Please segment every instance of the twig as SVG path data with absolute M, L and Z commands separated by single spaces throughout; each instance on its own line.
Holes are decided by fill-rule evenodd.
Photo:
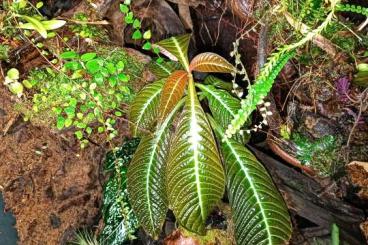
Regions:
M 353 126 L 350 132 L 346 146 L 347 147 L 349 147 L 352 137 L 361 117 L 363 109 L 364 106 L 368 98 L 368 92 L 367 94 L 368 88 L 362 92 L 360 100 L 360 105 L 358 114 L 356 118 Z
M 368 24 L 368 17 L 360 26 L 359 24 L 358 31 L 362 31 Z

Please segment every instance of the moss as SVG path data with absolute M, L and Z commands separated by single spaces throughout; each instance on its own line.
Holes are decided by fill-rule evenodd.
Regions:
M 297 149 L 296 155 L 298 160 L 300 160 L 303 165 L 309 166 L 318 171 L 321 176 L 330 176 L 334 175 L 339 167 L 339 163 L 338 159 L 339 157 L 338 146 L 340 145 L 338 139 L 331 135 L 325 136 L 321 138 L 316 140 L 312 140 L 298 133 L 292 133 L 292 140 L 294 144 Z
M 228 232 L 225 230 L 216 229 L 212 229 L 208 230 L 205 236 L 200 236 L 192 232 L 190 232 L 182 228 L 180 229 L 185 237 L 191 237 L 198 241 L 198 244 L 203 245 L 216 244 L 227 245 L 231 245 L 236 244 L 232 236 L 229 236 Z

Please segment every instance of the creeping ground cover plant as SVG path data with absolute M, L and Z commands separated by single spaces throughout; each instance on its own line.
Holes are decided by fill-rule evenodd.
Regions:
M 160 69 L 167 72 L 166 77 L 159 73 L 162 79 L 146 86 L 137 95 L 130 108 L 131 133 L 142 138 L 127 170 L 127 185 L 130 202 L 140 224 L 151 235 L 157 238 L 161 230 L 168 208 L 173 211 L 179 225 L 188 230 L 203 235 L 206 231 L 206 220 L 210 213 L 223 197 L 226 189 L 230 204 L 234 223 L 237 244 L 282 244 L 289 240 L 291 233 L 291 226 L 289 214 L 282 198 L 265 168 L 244 145 L 244 137 L 240 133 L 232 138 L 225 136 L 225 130 L 241 107 L 240 100 L 225 90 L 216 87 L 210 83 L 202 83 L 194 81 L 192 71 L 204 72 L 235 73 L 236 68 L 220 56 L 213 53 L 203 53 L 196 56 L 190 63 L 187 55 L 190 35 L 184 35 L 164 40 L 154 45 L 160 49 L 162 53 L 179 62 L 183 69 Z

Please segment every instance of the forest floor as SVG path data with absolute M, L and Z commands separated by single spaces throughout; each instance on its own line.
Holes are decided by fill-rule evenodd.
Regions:
M 334 82 L 344 76 L 351 76 L 352 66 L 339 68 L 332 60 L 327 59 L 322 61 L 317 59 L 313 67 L 305 67 L 290 62 L 283 71 L 272 92 L 274 103 L 274 115 L 278 114 L 280 120 L 268 132 L 256 132 L 249 145 L 255 146 L 256 156 L 264 163 L 283 195 L 292 216 L 294 231 L 291 244 L 313 244 L 317 237 L 320 244 L 329 244 L 330 227 L 333 222 L 338 224 L 343 238 L 348 244 L 357 245 L 364 244 L 364 235 L 368 239 L 367 209 L 368 205 L 368 111 L 362 107 L 367 101 L 353 103 L 340 101 Z M 90 144 L 87 148 L 82 150 L 72 131 L 65 130 L 60 132 L 43 126 L 37 126 L 23 120 L 22 116 L 14 110 L 14 98 L 6 86 L 0 83 L 0 190 L 3 194 L 7 210 L 11 210 L 15 217 L 20 244 L 65 244 L 71 240 L 79 229 L 101 227 L 101 212 L 102 188 L 105 178 L 102 172 L 102 164 L 106 153 L 111 147 L 102 143 Z M 213 5 L 195 7 L 193 32 L 196 45 L 191 50 L 192 54 L 201 51 L 213 51 L 228 57 L 236 35 L 243 31 L 240 26 L 241 21 L 230 14 L 224 14 Z M 295 144 L 282 138 L 275 133 L 283 124 L 289 126 L 296 132 L 317 140 L 329 135 L 334 135 L 339 145 L 334 148 L 334 158 L 330 158 L 328 148 L 316 161 L 322 160 L 327 164 L 318 169 L 302 165 Z M 250 31 L 240 43 L 239 50 L 252 77 L 256 69 L 259 35 L 254 31 Z M 162 16 L 160 6 L 156 8 L 149 18 L 161 28 L 172 35 L 186 31 L 184 27 L 176 29 L 179 18 L 170 15 Z M 109 28 L 114 42 L 118 43 L 125 37 L 117 36 L 122 33 L 122 16 L 116 19 L 118 8 L 113 6 L 105 14 L 111 16 Z M 129 137 L 128 126 L 125 121 L 121 121 L 118 128 L 120 133 L 116 141 L 120 144 L 125 136 Z M 343 165 L 336 166 L 334 178 L 318 176 L 318 171 L 330 171 L 332 164 L 343 161 Z M 25 71 L 43 63 L 30 63 L 18 61 Z M 349 92 L 354 98 L 363 93 L 361 88 L 353 87 Z M 306 74 L 308 69 L 313 70 L 308 76 L 298 77 L 299 73 Z M 253 121 L 260 119 L 255 116 Z M 306 148 L 307 154 L 311 148 Z
M 94 225 L 99 219 L 99 212 L 101 197 L 101 185 L 99 181 L 99 172 L 101 160 L 104 156 L 104 150 L 100 147 L 92 145 L 85 150 L 81 151 L 78 143 L 73 136 L 67 133 L 59 134 L 51 131 L 47 128 L 33 126 L 25 121 L 14 112 L 10 94 L 5 87 L 0 85 L 0 126 L 1 136 L 0 153 L 1 157 L 0 168 L 0 186 L 6 201 L 6 207 L 12 211 L 16 218 L 16 226 L 21 244 L 64 244 L 73 237 L 77 228 Z

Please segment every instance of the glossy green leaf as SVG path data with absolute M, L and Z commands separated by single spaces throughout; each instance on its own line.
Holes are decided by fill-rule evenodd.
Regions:
M 7 73 L 7 77 L 8 77 L 13 80 L 18 80 L 19 78 L 19 72 L 16 68 L 12 68 L 8 70 Z
M 148 30 L 144 32 L 143 37 L 143 38 L 147 40 L 151 39 L 152 34 L 151 31 L 152 30 Z
M 291 236 L 292 229 L 290 219 L 287 208 L 282 197 L 278 191 L 267 171 L 264 167 L 247 148 L 230 138 L 226 138 L 222 128 L 210 118 L 212 124 L 215 129 L 221 143 L 222 140 L 221 148 L 225 165 L 227 184 L 227 190 L 235 226 L 235 233 L 237 244 L 251 245 L 256 244 L 286 244 Z
M 66 21 L 62 20 L 57 20 L 56 19 L 52 20 L 42 21 L 41 23 L 46 30 L 54 30 L 59 28 L 65 25 L 66 23 Z
M 60 54 L 60 56 L 61 59 L 73 59 L 78 57 L 78 54 L 76 52 L 72 51 L 67 51 Z
M 133 12 L 129 12 L 125 15 L 124 20 L 126 24 L 132 24 L 134 20 L 134 17 Z
M 164 84 L 164 80 L 160 80 L 148 85 L 141 90 L 137 95 L 135 99 L 132 103 L 130 109 L 129 117 L 130 121 L 130 130 L 133 136 L 142 135 L 144 134 L 144 130 L 150 130 L 153 124 L 157 118 L 159 112 L 158 107 L 160 100 L 160 95 Z
M 75 136 L 76 134 L 77 139 L 81 140 L 83 138 L 83 134 L 82 131 L 79 130 L 75 132 Z
M 91 73 L 95 73 L 101 69 L 101 67 L 99 63 L 96 59 L 91 59 L 93 60 L 89 60 L 86 64 L 86 67 L 89 72 Z
M 159 109 L 160 107 L 160 119 L 162 120 L 167 116 L 180 100 L 183 97 L 188 80 L 188 74 L 186 71 L 180 70 L 172 73 L 167 79 L 163 88 L 161 95 L 160 104 Z
M 142 38 L 142 34 L 140 30 L 135 30 L 132 36 L 133 41 L 134 40 L 138 40 Z
M 22 81 L 22 83 L 27 89 L 31 89 L 33 86 L 31 82 L 28 80 L 26 79 Z
M 181 65 L 177 62 L 167 61 L 169 62 L 156 63 L 158 62 L 152 62 L 149 64 L 149 68 L 151 72 L 155 75 L 157 79 L 160 79 L 165 78 L 171 75 L 171 73 L 181 68 Z
M 170 113 L 165 121 L 161 124 L 153 135 L 149 134 L 144 136 L 141 141 L 128 169 L 128 191 L 133 209 L 138 219 L 146 231 L 154 237 L 158 236 L 160 232 L 167 213 L 168 207 L 165 185 L 165 176 L 166 160 L 170 143 L 170 134 L 169 127 L 177 111 L 183 103 L 179 103 L 174 110 Z
M 188 94 L 182 116 L 178 123 L 177 130 L 174 136 L 168 162 L 167 179 L 168 194 L 170 207 L 173 211 L 180 225 L 191 231 L 201 234 L 205 233 L 205 222 L 209 214 L 222 197 L 225 189 L 224 171 L 220 159 L 213 133 L 205 114 L 199 102 L 196 94 L 193 80 L 189 80 Z
M 135 19 L 133 23 L 133 28 L 138 29 L 141 27 L 141 23 L 139 19 Z
M 8 85 L 11 92 L 19 97 L 23 94 L 24 87 L 23 86 L 20 82 L 16 81 L 14 82 L 13 82 Z
M 150 42 L 146 42 L 142 47 L 142 49 L 146 50 L 150 50 L 152 48 L 152 44 Z
M 71 62 L 67 62 L 64 64 L 64 68 L 67 69 L 72 70 L 74 71 L 82 68 L 81 64 L 79 62 L 73 61 L 69 61 Z
M 57 119 L 57 125 L 56 123 L 57 129 L 58 129 L 60 130 L 64 128 L 65 122 L 65 118 L 61 116 L 60 115 Z
M 44 5 L 42 1 L 38 2 L 37 1 L 36 8 L 38 9 L 42 8 L 43 4 Z
M 81 55 L 80 59 L 85 62 L 93 59 L 98 55 L 96 53 L 86 53 L 82 55 Z
M 225 59 L 219 55 L 210 52 L 206 52 L 198 55 L 194 57 L 190 64 L 190 68 L 189 66 L 190 71 L 207 72 L 228 73 L 232 73 L 236 71 L 236 68 Z
M 23 15 L 16 15 L 19 17 L 25 20 L 31 24 L 33 25 L 34 30 L 36 30 L 42 37 L 46 39 L 47 37 L 47 31 L 41 22 L 37 19 L 29 16 Z M 21 25 L 20 28 L 22 28 Z
M 188 49 L 191 35 L 189 34 L 186 34 L 174 37 L 173 37 L 163 40 L 158 43 L 157 44 L 158 49 L 159 47 L 161 53 L 165 55 L 169 58 L 174 61 L 179 61 L 183 66 L 186 71 L 189 71 Z
M 233 90 L 233 86 L 231 82 L 226 82 L 214 76 L 210 75 L 206 77 L 204 81 L 204 84 L 216 86 L 214 87 L 219 88 L 227 91 L 230 92 Z
M 354 84 L 362 87 L 368 87 L 368 71 L 361 71 L 359 72 L 354 76 L 353 81 Z
M 129 12 L 129 7 L 128 6 L 124 4 L 121 4 L 119 5 L 120 9 L 121 12 L 126 14 L 127 13 Z
M 240 104 L 240 100 L 234 97 L 226 91 L 218 89 L 211 85 L 204 85 L 198 83 L 197 85 L 202 91 L 205 97 L 207 98 L 209 107 L 213 117 L 222 127 L 226 128 L 231 122 L 231 121 L 236 115 L 241 106 Z M 236 140 L 244 145 L 246 142 L 246 136 L 238 134 L 236 136 Z

